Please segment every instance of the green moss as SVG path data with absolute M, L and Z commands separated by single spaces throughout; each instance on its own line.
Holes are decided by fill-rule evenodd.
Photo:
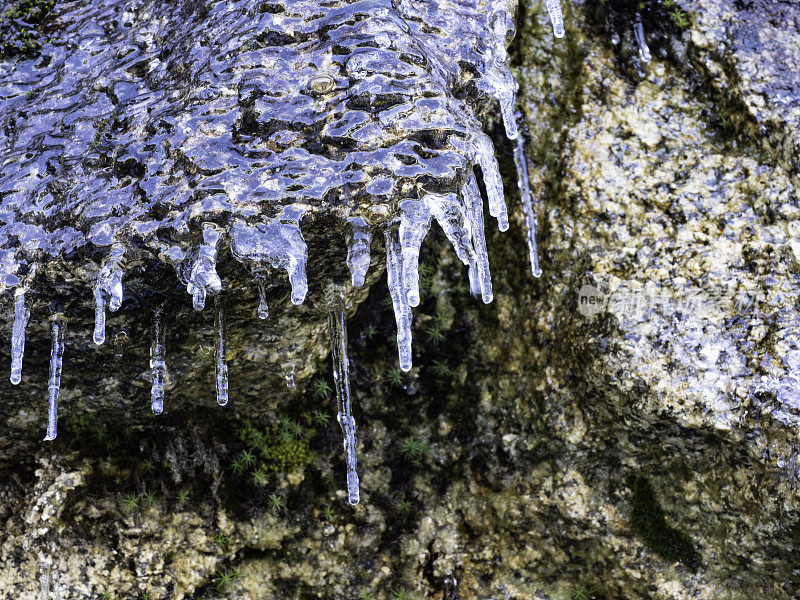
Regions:
M 662 558 L 671 562 L 681 562 L 693 571 L 701 565 L 701 559 L 690 539 L 679 530 L 667 524 L 664 512 L 657 500 L 653 488 L 645 478 L 637 477 L 630 484 L 633 495 L 631 514 L 631 525 L 633 530 L 652 551 Z
M 310 463 L 312 456 L 308 441 L 315 433 L 313 429 L 306 429 L 299 423 L 284 418 L 279 424 L 272 423 L 260 428 L 247 423 L 239 429 L 238 436 L 246 447 L 232 464 L 232 469 L 235 474 L 242 474 L 249 469 L 249 478 L 254 485 L 262 487 L 266 485 L 268 476 L 272 474 L 302 470 Z

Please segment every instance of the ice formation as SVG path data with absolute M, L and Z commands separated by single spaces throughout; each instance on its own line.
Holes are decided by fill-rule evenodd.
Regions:
M 363 286 L 368 269 L 370 265 L 370 246 L 372 238 L 372 234 L 366 221 L 359 217 L 352 217 L 348 219 L 347 238 L 347 264 L 351 274 L 351 280 L 353 287 L 359 287 Z
M 44 439 L 48 441 L 54 440 L 57 436 L 58 402 L 61 381 L 62 361 L 64 350 L 64 322 L 60 315 L 56 315 L 52 320 L 51 325 L 51 332 L 52 344 L 50 362 L 48 386 L 49 398 L 48 420 L 46 437 Z
M 25 331 L 30 314 L 26 304 L 24 290 L 18 287 L 15 293 L 15 310 L 14 321 L 12 331 L 12 355 L 10 381 L 15 385 L 20 384 L 25 342 Z
M 386 244 L 386 261 L 387 283 L 390 293 L 397 326 L 397 342 L 400 368 L 404 371 L 409 371 L 412 366 L 411 310 L 404 285 L 401 246 L 398 229 L 389 229 L 385 232 Z
M 306 274 L 307 248 L 300 229 L 299 221 L 305 210 L 301 208 L 290 206 L 285 208 L 277 218 L 253 225 L 249 225 L 243 221 L 238 220 L 233 224 L 231 247 L 234 257 L 241 262 L 248 263 L 257 271 L 269 266 L 276 268 L 282 268 L 287 271 L 292 289 L 291 300 L 294 305 L 301 305 L 308 291 L 308 286 Z
M 165 361 L 165 332 L 163 322 L 163 311 L 159 306 L 156 310 L 153 316 L 152 338 L 150 350 L 150 365 L 152 381 L 151 392 L 151 409 L 154 414 L 159 414 L 163 411 L 164 397 L 164 376 L 166 364 Z
M 220 236 L 220 230 L 213 224 L 205 224 L 203 230 L 203 243 L 197 248 L 196 253 L 192 260 L 189 272 L 185 276 L 187 292 L 193 297 L 193 306 L 196 311 L 203 311 L 208 291 L 218 293 L 222 289 L 222 284 L 216 270 L 217 246 Z
M 511 21 L 506 0 L 493 0 L 491 7 L 490 28 L 489 37 L 492 41 L 489 45 L 489 71 L 484 76 L 487 80 L 500 104 L 501 113 L 506 133 L 509 139 L 515 139 L 519 133 L 515 117 L 516 94 L 517 84 L 509 68 L 506 44 L 509 33 L 513 32 L 513 25 Z
M 652 57 L 645 38 L 641 14 L 637 12 L 635 16 L 634 29 L 635 38 L 638 46 L 638 50 L 640 57 L 643 62 L 650 62 Z
M 348 497 L 350 504 L 354 505 L 358 504 L 360 499 L 359 482 L 356 459 L 356 430 L 355 421 L 351 412 L 351 398 L 349 378 L 349 361 L 347 353 L 347 333 L 344 297 L 341 290 L 334 290 L 328 303 L 328 319 L 332 358 L 334 367 L 333 373 L 338 409 L 337 418 L 343 433 L 343 444 L 346 460 Z
M 258 318 L 268 319 L 267 290 L 271 269 L 284 269 L 290 279 L 292 304 L 302 305 L 308 291 L 306 268 L 309 253 L 299 224 L 305 212 L 331 197 L 342 206 L 346 220 L 347 265 L 353 287 L 363 287 L 370 265 L 373 230 L 385 235 L 387 280 L 396 321 L 399 363 L 404 372 L 412 368 L 412 308 L 420 304 L 419 265 L 421 245 L 435 219 L 467 269 L 471 293 L 489 304 L 493 295 L 484 224 L 484 202 L 476 178 L 477 166 L 483 179 L 489 211 L 503 232 L 510 227 L 495 150 L 466 101 L 454 99 L 447 88 L 465 61 L 477 65 L 480 91 L 498 100 L 506 135 L 513 142 L 532 274 L 540 277 L 536 240 L 537 227 L 523 143 L 515 109 L 517 85 L 508 63 L 507 41 L 514 32 L 512 0 L 494 0 L 464 8 L 463 19 L 443 19 L 430 28 L 425 15 L 441 15 L 443 8 L 434 3 L 392 1 L 398 22 L 375 15 L 384 30 L 380 50 L 363 45 L 341 65 L 351 77 L 345 101 L 373 94 L 377 82 L 394 78 L 422 91 L 408 107 L 349 111 L 340 119 L 318 122 L 327 140 L 346 140 L 357 147 L 335 155 L 294 141 L 303 138 L 295 129 L 277 129 L 266 147 L 254 142 L 247 152 L 232 151 L 221 131 L 229 131 L 231 124 L 208 115 L 181 122 L 178 117 L 162 118 L 155 128 L 180 159 L 192 164 L 191 201 L 184 212 L 160 221 L 184 235 L 203 214 L 212 214 L 219 224 L 201 221 L 202 242 L 185 255 L 182 238 L 162 240 L 141 220 L 137 239 L 158 239 L 158 257 L 175 266 L 197 312 L 204 309 L 208 293 L 215 295 L 214 356 L 217 403 L 225 405 L 229 397 L 222 287 L 216 264 L 221 240 L 229 240 L 232 256 L 248 267 L 258 290 Z M 343 431 L 350 503 L 359 503 L 355 427 L 351 411 L 344 298 L 340 289 L 327 306 L 338 404 L 338 420 Z M 122 280 L 126 246 L 113 240 L 125 238 L 108 220 L 85 235 L 93 243 L 111 248 L 94 284 L 94 342 L 101 346 L 106 338 L 106 309 L 119 310 L 123 296 Z M 0 286 L 15 286 L 10 380 L 20 383 L 29 308 L 18 275 L 23 263 L 16 250 L 0 249 Z M 163 412 L 165 367 L 165 315 L 159 307 L 153 317 L 150 357 L 152 412 Z M 55 439 L 65 320 L 59 315 L 52 319 L 47 440 Z M 248 96 L 254 98 L 253 113 L 263 120 L 296 117 L 296 100 L 284 89 L 274 96 L 252 93 L 240 82 Z M 43 238 L 71 240 L 70 234 L 45 232 L 36 224 L 16 222 L 21 252 L 40 250 Z M 401 198 L 398 214 L 381 216 L 361 210 L 371 195 Z M 317 94 L 335 94 L 342 87 L 336 78 L 318 74 L 301 86 Z M 409 47 L 421 55 L 393 64 L 392 35 L 408 37 Z M 564 36 L 564 25 L 559 0 L 544 0 L 557 39 Z M 165 205 L 176 192 L 167 187 L 144 190 L 148 202 Z M 650 59 L 639 14 L 633 27 L 643 61 Z M 458 36 L 446 37 L 450 26 L 454 32 L 481 32 L 479 44 L 460 44 Z M 105 215 L 105 205 L 93 198 L 86 220 Z M 160 154 L 147 168 L 166 162 L 165 173 L 182 170 Z M 317 20 L 315 8 L 297 5 L 304 19 Z M 263 207 L 283 206 L 277 217 L 265 219 Z M 283 74 L 297 71 L 287 60 L 274 63 Z M 7 189 L 25 189 L 27 179 L 12 180 Z M 385 178 L 368 174 L 375 166 L 390 171 Z M 120 215 L 138 204 L 124 200 L 118 206 Z M 294 364 L 285 376 L 287 385 L 294 388 Z M 299 64 L 301 49 L 284 49 Z M 206 133 L 192 137 L 188 130 L 195 125 Z M 349 190 L 366 191 L 364 203 Z M 348 122 L 355 115 L 373 122 Z M 438 158 L 419 162 L 418 157 L 429 154 Z M 259 21 L 252 30 L 259 33 L 265 24 Z M 272 13 L 257 13 L 272 23 Z M 245 63 L 234 72 L 249 72 Z M 19 202 L 12 193 L 5 202 Z M 398 135 L 409 131 L 417 137 Z
M 553 33 L 556 38 L 563 38 L 565 33 L 564 28 L 562 13 L 559 0 L 545 0 L 546 6 L 552 25 Z
M 257 274 L 255 277 L 258 293 L 259 301 L 257 312 L 258 317 L 263 320 L 268 318 L 269 313 L 266 295 L 266 277 L 262 274 Z
M 223 303 L 218 296 L 215 300 L 215 326 L 214 330 L 215 344 L 214 352 L 215 366 L 216 395 L 218 404 L 224 406 L 228 401 L 228 376 L 227 355 L 225 341 L 225 325 Z
M 121 263 L 125 253 L 125 247 L 118 243 L 112 246 L 109 256 L 99 272 L 94 290 L 95 304 L 95 325 L 93 337 L 94 341 L 97 345 L 102 345 L 105 340 L 105 324 L 106 318 L 105 311 L 106 303 L 112 312 L 118 311 L 122 303 L 123 296 Z
M 542 271 L 539 265 L 537 243 L 536 238 L 538 230 L 531 189 L 527 162 L 524 151 L 524 143 L 521 135 L 516 141 L 514 148 L 514 156 L 518 177 L 518 186 L 520 194 L 523 211 L 526 223 L 526 240 L 528 245 L 531 270 L 532 275 L 537 278 L 541 276 Z

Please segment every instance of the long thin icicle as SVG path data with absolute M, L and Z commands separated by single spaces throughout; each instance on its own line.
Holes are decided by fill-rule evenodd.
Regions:
M 349 502 L 353 505 L 358 504 L 360 499 L 359 480 L 357 472 L 356 451 L 356 424 L 351 412 L 351 397 L 349 379 L 349 361 L 347 351 L 347 334 L 344 299 L 341 290 L 336 290 L 328 304 L 328 320 L 334 368 L 333 372 L 338 408 L 337 419 L 342 429 L 343 435 L 343 445 L 345 453 L 347 468 L 347 483 Z
M 348 219 L 347 238 L 347 262 L 351 275 L 352 286 L 357 288 L 363 286 L 368 269 L 370 265 L 370 247 L 372 235 L 367 222 L 363 219 L 359 217 L 352 217 Z
M 527 162 L 524 151 L 524 141 L 522 136 L 520 135 L 514 147 L 514 156 L 518 177 L 518 185 L 522 204 L 523 212 L 526 222 L 526 238 L 529 250 L 529 256 L 532 275 L 537 278 L 541 276 L 542 271 L 539 265 L 537 243 L 536 238 L 538 229 L 536 215 L 534 209 Z
M 165 331 L 163 321 L 163 312 L 160 307 L 155 310 L 153 318 L 153 326 L 152 339 L 150 351 L 150 366 L 152 379 L 151 394 L 151 409 L 154 414 L 161 414 L 163 410 L 164 400 L 164 376 L 166 367 L 165 358 Z
M 94 290 L 95 302 L 95 325 L 93 339 L 97 345 L 102 345 L 105 340 L 106 319 L 105 310 L 107 301 L 110 310 L 114 312 L 119 309 L 122 303 L 123 296 L 121 263 L 125 253 L 125 247 L 119 243 L 114 243 L 109 256 L 100 270 Z
M 214 224 L 206 223 L 203 230 L 203 243 L 198 247 L 196 257 L 191 265 L 191 270 L 186 280 L 187 292 L 193 297 L 193 308 L 197 311 L 202 311 L 205 306 L 206 296 L 209 291 L 216 293 L 221 292 L 222 284 L 216 270 L 217 246 L 220 236 L 220 231 Z
M 260 319 L 267 319 L 269 313 L 266 292 L 266 280 L 264 274 L 257 274 L 255 277 L 259 298 L 259 305 L 257 310 L 257 314 Z
M 509 225 L 502 180 L 494 153 L 494 147 L 489 137 L 482 132 L 476 132 L 473 139 L 473 149 L 475 162 L 481 167 L 484 184 L 486 189 L 489 209 L 489 214 L 497 219 L 499 230 L 504 232 L 508 229 Z
M 546 7 L 552 24 L 554 36 L 557 38 L 563 38 L 565 34 L 561 8 L 559 0 L 545 0 Z
M 410 371 L 412 364 L 411 308 L 408 303 L 407 296 L 403 283 L 402 272 L 402 263 L 401 248 L 398 231 L 390 227 L 385 233 L 387 254 L 386 258 L 387 280 L 397 325 L 397 340 L 400 368 L 404 371 Z
M 219 405 L 224 406 L 228 401 L 228 375 L 227 356 L 225 340 L 225 326 L 223 302 L 219 297 L 215 297 L 215 304 L 216 311 L 215 320 L 215 349 L 214 353 L 215 363 L 215 374 L 217 401 Z
M 402 215 L 399 230 L 399 236 L 401 248 L 403 285 L 409 306 L 418 306 L 420 301 L 418 263 L 421 244 L 430 228 L 431 217 L 429 207 L 424 199 L 419 201 L 413 200 L 405 200 L 400 204 Z
M 483 208 L 483 202 L 474 175 L 470 173 L 467 180 L 463 186 L 461 192 L 467 208 L 468 221 L 477 259 L 477 272 L 476 277 L 484 303 L 490 303 L 493 298 L 490 270 L 484 231 Z M 472 293 L 476 293 L 474 287 Z
M 643 26 L 641 14 L 637 12 L 635 16 L 634 29 L 635 38 L 637 42 L 640 57 L 643 62 L 649 62 L 652 58 L 649 48 L 646 42 Z
M 58 315 L 52 319 L 51 328 L 51 335 L 52 341 L 49 376 L 48 386 L 49 396 L 49 402 L 47 432 L 44 440 L 49 441 L 54 440 L 57 436 L 58 402 L 61 380 L 62 364 L 62 360 L 64 349 L 64 322 Z
M 10 380 L 12 384 L 16 385 L 20 383 L 24 352 L 25 342 L 25 331 L 30 314 L 25 301 L 25 293 L 22 288 L 18 288 L 15 292 L 15 315 L 12 330 L 12 355 Z

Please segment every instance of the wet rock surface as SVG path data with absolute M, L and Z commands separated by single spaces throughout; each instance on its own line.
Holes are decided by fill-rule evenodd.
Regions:
M 421 301 L 414 318 L 414 368 L 407 374 L 397 368 L 394 319 L 385 285 L 374 286 L 349 321 L 354 414 L 358 424 L 362 504 L 347 506 L 340 440 L 333 415 L 332 368 L 325 363 L 289 398 L 270 398 L 249 421 L 226 409 L 166 413 L 157 421 L 116 423 L 100 414 L 71 420 L 54 446 L 18 456 L 1 493 L 5 540 L 0 549 L 0 589 L 14 598 L 34 598 L 49 561 L 65 597 L 172 598 L 471 598 L 788 599 L 798 596 L 798 417 L 796 396 L 798 195 L 785 164 L 773 152 L 763 152 L 750 127 L 720 123 L 721 98 L 703 70 L 692 73 L 669 57 L 693 41 L 671 25 L 653 33 L 652 63 L 640 63 L 633 34 L 581 4 L 566 10 L 567 36 L 554 50 L 543 5 L 523 3 L 513 54 L 540 223 L 543 277 L 531 280 L 519 199 L 509 192 L 511 230 L 489 235 L 495 302 L 486 306 L 469 297 L 465 270 L 439 232 L 423 245 L 420 269 Z M 503 139 L 497 114 L 495 138 L 507 191 L 516 179 L 509 143 Z M 605 304 L 588 306 L 579 302 L 591 292 Z

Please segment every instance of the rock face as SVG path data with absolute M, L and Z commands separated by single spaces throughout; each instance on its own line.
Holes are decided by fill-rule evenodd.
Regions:
M 166 413 L 156 421 L 108 420 L 100 413 L 70 420 L 56 444 L 27 455 L 11 444 L 0 506 L 4 532 L 0 553 L 0 596 L 36 598 L 40 578 L 69 598 L 323 598 L 716 599 L 791 599 L 800 595 L 797 437 L 798 199 L 790 162 L 758 133 L 763 124 L 773 140 L 794 135 L 779 111 L 751 112 L 731 100 L 764 92 L 743 76 L 734 86 L 721 86 L 712 65 L 727 73 L 747 72 L 734 53 L 706 51 L 698 40 L 724 39 L 730 48 L 747 47 L 739 24 L 726 17 L 710 29 L 709 14 L 749 10 L 746 34 L 784 39 L 779 17 L 792 9 L 780 3 L 647 5 L 641 21 L 653 60 L 641 63 L 633 30 L 638 3 L 610 2 L 572 5 L 566 13 L 567 36 L 554 48 L 543 5 L 523 3 L 511 56 L 519 83 L 533 193 L 539 201 L 543 277 L 531 280 L 518 198 L 510 198 L 510 232 L 488 236 L 496 299 L 487 307 L 468 297 L 464 270 L 441 234 L 426 241 L 420 263 L 421 302 L 415 315 L 416 365 L 407 375 L 397 370 L 394 318 L 382 286 L 375 286 L 349 321 L 354 409 L 358 424 L 362 504 L 347 506 L 340 440 L 331 417 L 330 367 L 320 364 L 314 379 L 287 398 L 271 397 L 236 413 L 202 408 Z M 495 141 L 506 186 L 515 179 L 511 144 L 503 139 L 497 114 Z M 248 346 L 235 337 L 228 341 L 233 354 Z M 793 78 L 781 83 L 797 93 Z

